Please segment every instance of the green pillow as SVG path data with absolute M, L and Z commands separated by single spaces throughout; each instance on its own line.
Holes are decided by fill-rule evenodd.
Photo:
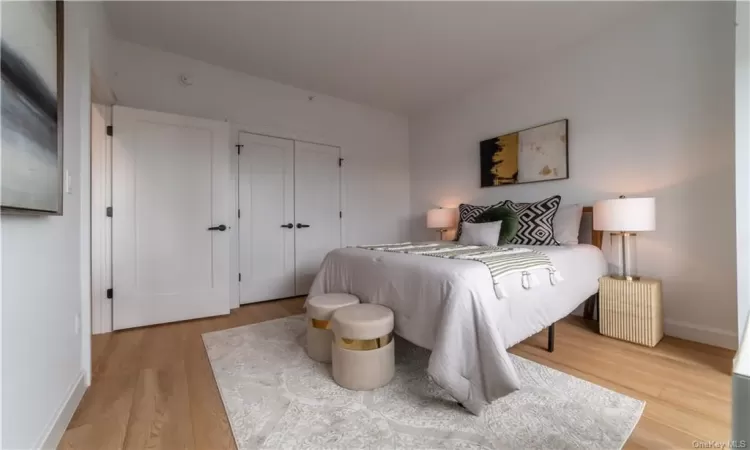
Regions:
M 482 223 L 498 221 L 502 221 L 501 229 L 498 242 L 498 245 L 504 245 L 509 243 L 514 238 L 518 231 L 519 225 L 519 218 L 515 212 L 503 206 L 495 206 L 482 213 L 475 219 L 474 223 Z

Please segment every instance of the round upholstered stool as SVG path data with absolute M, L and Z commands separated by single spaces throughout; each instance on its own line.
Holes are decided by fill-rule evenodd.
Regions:
M 307 333 L 307 352 L 310 358 L 320 362 L 331 362 L 331 345 L 333 338 L 333 334 L 330 330 L 329 322 L 332 316 L 335 311 L 340 308 L 349 306 L 359 304 L 359 299 L 355 296 L 347 294 L 334 293 L 317 296 L 312 298 L 307 301 L 307 316 L 308 320 Z
M 334 341 L 332 345 L 333 377 L 337 384 L 350 390 L 370 390 L 386 385 L 394 376 L 394 352 L 395 344 L 393 338 L 394 316 L 391 310 L 383 306 L 371 304 L 360 304 L 337 309 L 331 321 L 331 328 L 334 334 Z

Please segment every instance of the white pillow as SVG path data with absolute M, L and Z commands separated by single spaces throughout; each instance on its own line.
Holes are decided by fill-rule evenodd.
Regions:
M 576 204 L 574 205 L 564 205 L 559 207 L 556 214 L 553 219 L 554 238 L 559 244 L 564 245 L 579 244 L 579 232 L 583 209 L 582 205 Z
M 495 222 L 478 223 L 462 222 L 462 233 L 459 239 L 459 244 L 466 245 L 493 246 L 497 246 L 498 244 L 502 221 L 493 221 Z

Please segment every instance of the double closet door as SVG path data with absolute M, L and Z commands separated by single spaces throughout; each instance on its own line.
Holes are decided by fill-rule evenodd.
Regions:
M 340 147 L 336 147 L 241 132 L 240 136 L 239 173 L 239 217 L 240 303 L 244 304 L 267 300 L 306 295 L 326 253 L 341 246 Z

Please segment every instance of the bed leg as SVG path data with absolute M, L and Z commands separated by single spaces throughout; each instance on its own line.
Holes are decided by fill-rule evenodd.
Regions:
M 548 352 L 553 352 L 554 350 L 555 329 L 555 325 L 553 322 L 548 328 Z

